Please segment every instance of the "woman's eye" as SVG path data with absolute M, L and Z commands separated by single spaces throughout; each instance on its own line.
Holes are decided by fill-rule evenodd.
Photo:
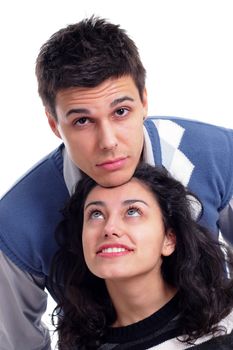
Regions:
M 137 208 L 131 208 L 127 210 L 127 215 L 133 217 L 139 216 L 141 215 L 141 211 Z
M 97 211 L 92 211 L 94 212 L 90 213 L 90 218 L 93 219 L 102 219 L 103 217 L 103 215 L 100 211 L 96 210 Z

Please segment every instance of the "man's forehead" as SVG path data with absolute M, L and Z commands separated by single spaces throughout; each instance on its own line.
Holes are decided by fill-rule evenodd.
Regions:
M 64 89 L 59 90 L 56 99 L 56 103 L 66 99 L 70 99 L 70 100 L 79 98 L 80 100 L 83 98 L 100 98 L 106 95 L 112 95 L 120 93 L 125 91 L 125 92 L 129 91 L 129 93 L 133 93 L 138 92 L 138 90 L 133 79 L 129 76 L 125 76 L 118 78 L 114 78 L 108 79 L 98 85 L 94 87 L 72 87 Z

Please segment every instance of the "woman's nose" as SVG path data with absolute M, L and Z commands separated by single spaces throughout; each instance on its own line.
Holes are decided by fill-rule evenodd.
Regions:
M 104 228 L 104 237 L 106 238 L 110 237 L 109 238 L 113 236 L 117 237 L 121 237 L 123 233 L 123 229 L 121 224 L 120 226 L 119 219 L 118 222 L 115 218 L 115 220 L 111 220 L 110 222 L 107 222 Z

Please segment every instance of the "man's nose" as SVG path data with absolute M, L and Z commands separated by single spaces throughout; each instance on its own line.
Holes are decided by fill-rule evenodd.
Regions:
M 109 122 L 108 123 L 104 123 L 99 129 L 99 145 L 102 150 L 111 150 L 115 149 L 118 145 L 118 142 L 113 125 Z

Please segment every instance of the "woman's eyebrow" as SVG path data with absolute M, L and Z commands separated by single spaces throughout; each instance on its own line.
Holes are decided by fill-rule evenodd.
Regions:
M 101 201 L 92 201 L 88 203 L 87 203 L 84 208 L 85 211 L 89 206 L 94 205 L 98 205 L 103 207 L 106 206 L 105 202 Z
M 127 205 L 132 204 L 136 202 L 139 202 L 145 204 L 147 206 L 149 206 L 148 203 L 143 200 L 139 199 L 129 199 L 122 202 L 124 203 L 122 204 Z

